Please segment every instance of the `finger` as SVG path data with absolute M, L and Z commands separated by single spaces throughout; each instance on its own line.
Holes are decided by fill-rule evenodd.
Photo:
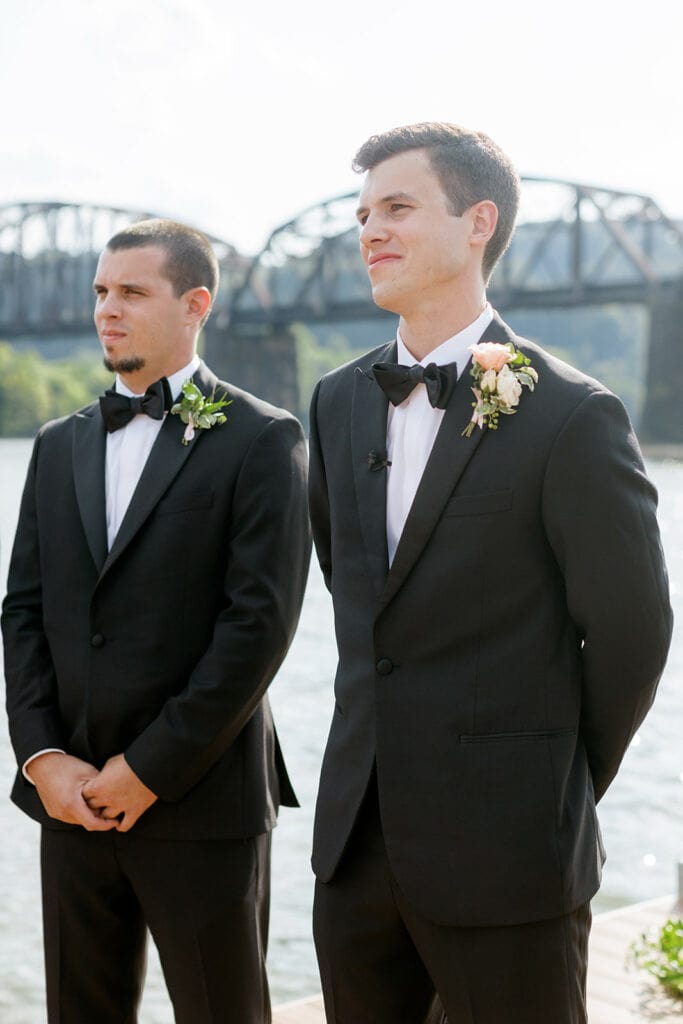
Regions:
M 81 792 L 80 799 L 76 807 L 76 813 L 80 815 L 81 820 L 95 820 L 99 821 L 104 819 L 103 811 L 108 810 L 113 812 L 113 808 L 107 805 L 103 798 L 95 798 L 85 799 Z
M 93 814 L 85 814 L 81 816 L 79 823 L 88 831 L 108 831 L 115 827 L 116 821 L 100 817 Z
M 118 818 L 122 812 L 120 808 L 115 805 L 108 804 L 101 798 L 96 802 L 93 800 L 89 801 L 85 801 L 85 813 L 93 815 L 101 819 L 110 820 Z
M 104 799 L 100 797 L 92 797 L 88 798 L 84 797 L 83 799 L 85 804 L 89 810 L 98 815 L 106 806 Z
M 116 827 L 119 832 L 128 832 L 133 827 L 139 816 L 130 812 L 125 812 L 119 820 L 119 822 Z
M 103 797 L 92 797 L 88 798 L 84 798 L 84 801 L 89 808 L 93 809 L 98 809 L 102 808 L 106 806 L 106 799 Z

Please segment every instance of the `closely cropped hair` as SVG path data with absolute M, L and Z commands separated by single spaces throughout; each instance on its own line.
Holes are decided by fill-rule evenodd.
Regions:
M 162 248 L 166 255 L 164 274 L 171 284 L 178 298 L 191 288 L 202 287 L 208 288 L 213 302 L 218 287 L 219 271 L 217 259 L 208 238 L 198 230 L 170 220 L 162 219 L 151 219 L 135 223 L 117 233 L 107 242 L 107 248 L 112 251 L 155 246 Z
M 520 189 L 519 175 L 509 159 L 487 135 L 452 124 L 427 122 L 396 128 L 369 138 L 358 151 L 353 162 L 353 169 L 358 172 L 368 171 L 392 156 L 414 149 L 425 149 L 453 215 L 460 216 L 470 207 L 479 201 L 488 200 L 494 202 L 498 210 L 497 227 L 485 250 L 482 266 L 484 277 L 488 281 L 496 264 L 507 248 L 511 239 L 519 205 Z

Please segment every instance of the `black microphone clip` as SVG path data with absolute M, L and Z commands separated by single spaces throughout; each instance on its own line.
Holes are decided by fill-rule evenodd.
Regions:
M 368 454 L 367 459 L 368 468 L 372 471 L 376 471 L 388 468 L 393 464 L 388 460 L 386 452 L 381 454 L 372 449 Z

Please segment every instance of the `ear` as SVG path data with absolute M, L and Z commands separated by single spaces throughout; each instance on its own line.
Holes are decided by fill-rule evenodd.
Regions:
M 205 287 L 201 286 L 188 290 L 183 297 L 185 301 L 188 319 L 200 324 L 211 308 L 212 301 L 210 291 Z
M 469 241 L 476 246 L 484 246 L 489 242 L 495 231 L 498 220 L 498 210 L 496 204 L 489 200 L 483 200 L 471 206 L 468 212 L 471 216 L 472 230 Z

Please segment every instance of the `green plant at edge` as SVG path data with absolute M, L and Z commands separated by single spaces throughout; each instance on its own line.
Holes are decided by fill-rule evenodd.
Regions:
M 661 929 L 642 934 L 639 940 L 631 946 L 631 956 L 637 966 L 647 971 L 660 982 L 669 994 L 679 999 L 683 999 L 683 919 L 667 919 Z

